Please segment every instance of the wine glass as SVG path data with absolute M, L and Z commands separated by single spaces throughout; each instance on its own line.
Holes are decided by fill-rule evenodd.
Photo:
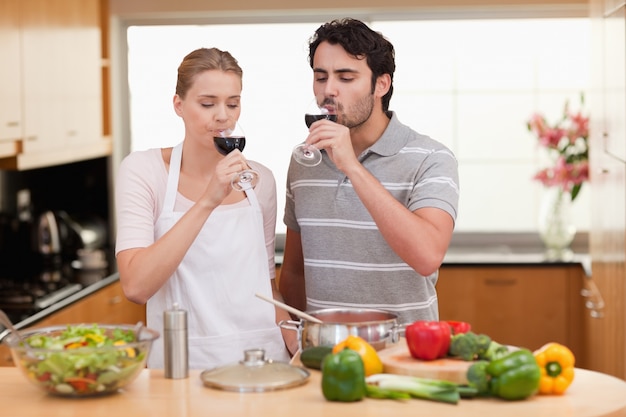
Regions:
M 225 130 L 220 132 L 220 136 L 214 136 L 214 143 L 216 148 L 222 155 L 226 155 L 236 149 L 243 151 L 246 141 L 244 132 L 239 123 L 237 121 L 234 128 Z M 235 174 L 231 181 L 231 185 L 234 190 L 240 191 L 252 188 L 257 184 L 260 175 L 255 171 L 251 169 L 246 169 Z
M 319 149 L 312 145 L 308 145 L 305 143 L 301 143 L 293 149 L 292 155 L 295 160 L 302 165 L 312 167 L 318 165 L 322 159 L 322 155 Z M 310 103 L 305 112 L 305 122 L 308 128 L 316 121 L 326 119 L 335 122 L 337 121 L 337 115 L 331 112 L 325 107 L 318 105 L 317 100 L 313 99 Z

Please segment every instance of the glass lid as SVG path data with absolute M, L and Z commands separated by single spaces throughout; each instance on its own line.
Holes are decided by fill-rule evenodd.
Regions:
M 262 392 L 288 388 L 304 384 L 308 379 L 310 374 L 306 369 L 283 362 L 275 362 L 265 359 L 265 351 L 261 349 L 251 349 L 244 351 L 244 359 L 237 363 L 203 371 L 200 376 L 205 386 L 222 390 L 242 392 Z

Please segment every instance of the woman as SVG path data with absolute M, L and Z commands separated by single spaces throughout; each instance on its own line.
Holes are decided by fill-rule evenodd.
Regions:
M 204 369 L 235 362 L 242 358 L 244 348 L 264 348 L 267 357 L 276 360 L 288 360 L 289 356 L 277 321 L 290 319 L 287 313 L 256 297 L 255 293 L 278 294 L 275 287 L 274 244 L 276 213 L 276 186 L 272 172 L 263 165 L 247 160 L 238 149 L 223 157 L 215 148 L 213 137 L 234 126 L 241 113 L 242 69 L 230 54 L 215 48 L 202 48 L 188 54 L 179 66 L 176 93 L 173 100 L 175 113 L 184 121 L 185 138 L 177 147 L 133 152 L 124 159 L 120 167 L 116 187 L 117 236 L 116 255 L 121 284 L 128 299 L 137 303 L 147 303 L 147 326 L 159 330 L 163 330 L 163 312 L 176 304 L 188 311 L 189 369 Z M 232 190 L 231 178 L 247 166 L 257 171 L 261 176 L 255 188 L 241 192 Z M 152 368 L 163 368 L 163 344 L 154 345 L 148 364 Z M 286 330 L 284 334 L 293 350 L 297 348 L 294 332 Z

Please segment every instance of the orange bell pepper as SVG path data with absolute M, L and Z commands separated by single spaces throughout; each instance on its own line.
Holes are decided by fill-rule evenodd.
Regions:
M 363 361 L 365 370 L 365 375 L 367 376 L 384 372 L 383 371 L 383 365 L 381 360 L 373 346 L 371 345 L 361 337 L 353 335 L 349 335 L 346 339 L 336 344 L 333 348 L 333 353 L 337 353 L 345 349 L 349 349 L 357 352 L 361 357 Z
M 541 376 L 539 390 L 539 394 L 550 395 L 560 395 L 564 393 L 572 382 L 574 378 L 574 373 L 575 357 L 572 351 L 567 347 L 558 343 L 550 342 L 534 352 L 535 359 L 541 370 Z

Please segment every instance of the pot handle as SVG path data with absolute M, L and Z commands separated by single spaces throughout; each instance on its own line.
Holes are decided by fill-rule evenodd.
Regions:
M 391 330 L 391 342 L 393 343 L 397 343 L 400 339 L 400 337 L 405 335 L 405 331 L 408 324 L 398 324 L 400 325 L 395 325 Z
M 301 329 L 299 321 L 289 320 L 283 320 L 278 323 L 279 327 L 283 329 L 298 331 L 299 334 Z
M 302 330 L 301 321 L 287 320 L 283 320 L 278 323 L 278 324 L 280 328 L 284 329 L 297 331 L 297 335 L 298 347 L 300 351 L 302 348 Z

